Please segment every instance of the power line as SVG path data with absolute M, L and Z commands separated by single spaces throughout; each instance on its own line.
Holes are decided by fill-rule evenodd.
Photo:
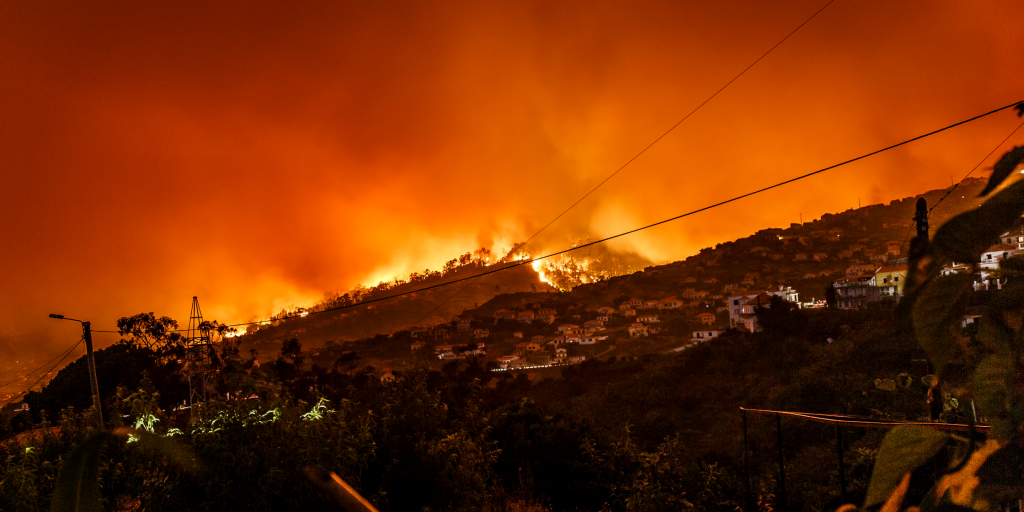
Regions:
M 579 204 L 628 166 L 713 99 L 778 47 L 836 0 L 829 0 L 828 2 L 735 76 L 693 109 L 680 120 L 659 136 L 571 205 L 523 242 L 504 255 L 503 260 L 509 257 L 530 242 L 554 223 Z M 473 283 L 470 282 L 441 302 L 413 325 L 417 325 L 466 289 Z
M 61 364 L 74 349 L 84 341 L 84 338 L 82 338 L 67 350 L 63 353 L 63 357 L 32 384 L 22 392 L 6 402 L 3 406 L 5 406 L 13 402 L 19 398 L 25 395 L 44 378 L 54 371 L 55 368 Z
M 972 174 L 1022 127 L 1024 127 L 1024 120 L 1017 127 L 998 144 L 982 159 L 958 182 L 949 189 L 928 211 L 929 214 Z M 901 244 L 900 249 L 901 254 L 910 234 L 913 230 L 913 225 L 910 226 Z
M 33 374 L 63 355 L 67 350 L 66 350 L 53 357 L 52 359 L 44 363 L 39 367 L 29 372 L 23 374 L 15 380 L 8 382 L 4 384 L 0 384 L 0 388 L 2 388 L 15 383 Z M 75 347 L 80 344 L 82 340 L 78 340 L 69 350 L 73 349 Z
M 1020 100 L 1009 104 L 926 133 L 838 163 L 786 180 L 663 220 L 604 238 L 538 257 L 520 260 L 473 275 L 427 286 L 414 290 L 362 301 L 358 303 L 332 307 L 316 311 L 308 311 L 307 315 L 317 314 L 351 308 L 392 299 L 479 278 L 485 276 L 595 245 L 697 214 L 798 181 L 814 176 L 839 167 L 876 155 L 977 120 L 1024 103 Z M 298 315 L 288 315 L 276 319 L 228 324 L 223 327 L 237 327 L 262 324 L 302 317 Z M 116 333 L 119 331 L 97 331 L 92 332 Z M 169 332 L 180 332 L 184 331 L 179 329 Z
M 307 313 L 314 314 L 350 308 L 391 299 L 478 278 L 563 254 L 605 242 L 709 210 L 828 171 L 910 143 L 985 117 L 1013 107 L 1023 102 L 1018 101 L 903 141 L 821 169 L 811 172 L 725 200 L 676 216 L 647 225 L 604 238 L 538 257 L 515 261 L 499 268 L 488 270 L 476 275 L 455 279 L 405 292 L 368 300 L 359 303 L 334 307 Z M 270 323 L 270 319 L 265 321 L 247 322 L 226 325 L 226 327 L 235 327 Z M 300 317 L 299 315 L 292 315 L 272 320 L 283 320 Z
M 766 57 L 835 1 L 829 0 L 826 4 L 799 25 L 778 42 L 696 107 L 685 116 L 621 166 L 539 230 L 531 236 L 517 248 L 513 249 L 512 253 L 524 246 L 555 222 L 567 213 L 628 166 L 708 103 L 749 70 Z

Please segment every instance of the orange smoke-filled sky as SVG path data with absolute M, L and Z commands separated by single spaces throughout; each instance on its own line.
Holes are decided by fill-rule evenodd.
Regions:
M 111 329 L 120 317 L 150 310 L 186 322 L 192 295 L 199 295 L 206 317 L 234 323 L 314 301 L 323 294 L 420 270 L 481 246 L 498 250 L 530 236 L 680 119 L 824 4 L 803 0 L 788 2 L 337 2 L 275 3 L 3 2 L 0 10 L 0 352 L 50 355 L 77 339 L 77 326 L 45 318 L 51 311 L 92 321 L 96 329 Z M 839 0 L 532 243 L 533 254 L 565 247 L 576 238 L 614 234 L 856 156 L 1023 98 L 1024 2 Z M 1009 110 L 924 141 L 744 201 L 616 241 L 613 248 L 661 262 L 680 259 L 707 245 L 819 215 L 942 187 L 963 176 L 1020 122 Z

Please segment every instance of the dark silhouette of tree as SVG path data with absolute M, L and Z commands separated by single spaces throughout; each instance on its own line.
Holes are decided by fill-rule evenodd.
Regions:
M 178 322 L 166 316 L 157 318 L 153 312 L 149 312 L 121 318 L 117 321 L 119 335 L 130 337 L 125 342 L 138 346 L 158 350 L 183 343 L 183 335 L 173 331 L 178 328 Z

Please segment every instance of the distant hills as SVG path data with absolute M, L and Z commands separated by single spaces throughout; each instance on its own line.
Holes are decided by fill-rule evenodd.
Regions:
M 761 229 L 750 236 L 709 247 L 681 261 L 651 266 L 630 274 L 611 275 L 604 271 L 599 281 L 582 283 L 563 293 L 544 282 L 529 264 L 484 277 L 384 301 L 281 321 L 244 336 L 242 344 L 256 347 L 294 337 L 311 347 L 347 342 L 410 329 L 449 323 L 462 312 L 486 317 L 510 301 L 501 298 L 510 294 L 541 293 L 593 307 L 609 305 L 626 297 L 656 299 L 677 296 L 695 311 L 722 310 L 727 295 L 743 290 L 761 290 L 789 285 L 799 292 L 802 301 L 824 298 L 825 287 L 853 265 L 880 265 L 904 255 L 917 197 L 923 197 L 932 208 L 949 189 L 936 189 L 923 194 L 857 208 L 786 227 Z M 987 180 L 967 179 L 933 211 L 930 224 L 933 231 L 950 217 L 982 204 L 978 195 Z M 472 267 L 448 274 L 428 284 L 437 284 L 478 273 L 486 268 Z M 374 295 L 381 296 L 409 291 L 429 285 L 424 282 L 406 284 Z M 721 317 L 718 324 L 728 325 Z M 565 288 L 566 279 L 558 283 Z

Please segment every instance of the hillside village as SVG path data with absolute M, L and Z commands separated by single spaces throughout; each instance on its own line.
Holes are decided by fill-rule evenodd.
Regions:
M 932 206 L 946 193 L 937 189 L 926 194 L 850 210 L 786 228 L 764 229 L 748 237 L 710 247 L 684 260 L 575 287 L 569 292 L 548 291 L 501 293 L 478 307 L 467 309 L 445 322 L 382 334 L 353 342 L 329 341 L 313 354 L 319 365 L 331 366 L 342 356 L 384 369 L 384 377 L 417 363 L 436 364 L 469 357 L 484 358 L 495 371 L 562 367 L 604 355 L 634 357 L 647 353 L 679 351 L 712 340 L 728 330 L 758 331 L 758 309 L 769 307 L 774 296 L 801 308 L 827 308 L 826 295 L 834 290 L 833 307 L 840 309 L 868 309 L 875 303 L 900 301 L 907 275 L 906 252 L 917 199 L 922 197 Z M 1024 249 L 1024 233 L 1019 226 L 983 255 L 975 288 L 980 291 L 1001 286 L 991 274 L 1001 259 Z M 976 206 L 984 179 L 967 180 L 932 213 L 931 226 L 937 226 L 957 213 Z M 972 271 L 967 262 L 946 268 L 945 273 Z

